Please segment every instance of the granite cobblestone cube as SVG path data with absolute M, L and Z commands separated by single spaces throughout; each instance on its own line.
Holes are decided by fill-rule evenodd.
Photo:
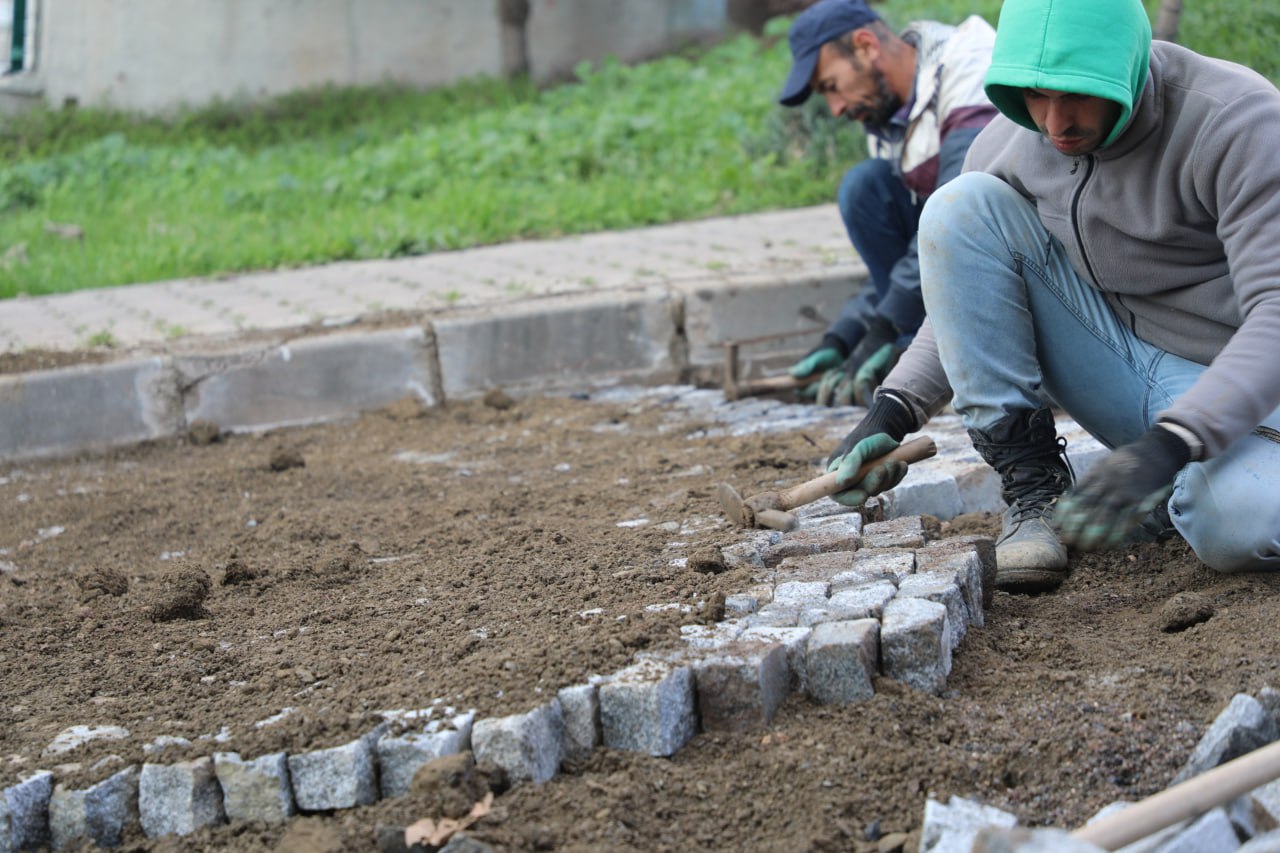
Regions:
M 964 603 L 967 623 L 977 628 L 985 625 L 983 577 L 983 567 L 976 548 L 969 548 L 965 550 L 929 552 L 933 549 L 926 548 L 917 552 L 917 575 L 939 574 L 951 577 L 960 589 Z
M 408 732 L 394 736 L 387 734 L 380 738 L 375 745 L 379 768 L 379 784 L 382 797 L 397 797 L 408 793 L 415 773 L 419 768 L 435 759 L 465 751 L 470 745 L 475 713 L 469 712 L 455 716 L 447 721 L 433 720 L 422 731 Z
M 512 782 L 530 782 L 540 784 L 554 777 L 559 771 L 564 755 L 564 721 L 563 710 L 557 698 L 526 713 L 499 718 L 480 719 L 472 727 L 472 748 L 477 761 L 488 760 L 503 768 Z
M 564 756 L 566 760 L 580 761 L 588 757 L 602 741 L 599 705 L 598 686 L 593 683 L 563 687 L 557 694 L 562 709 L 564 724 Z
M 195 760 L 171 764 L 145 763 L 140 771 L 138 801 L 141 826 L 148 837 L 154 838 L 171 834 L 188 835 L 203 827 L 226 822 L 222 791 L 217 779 L 212 758 L 203 757 Z
M 925 533 L 921 517 L 917 515 L 904 516 L 887 521 L 871 523 L 864 526 L 862 542 L 864 548 L 922 548 L 925 544 Z
M 969 622 L 969 615 L 961 589 L 956 583 L 954 577 L 939 572 L 917 573 L 904 579 L 898 590 L 898 598 L 918 598 L 939 603 L 946 607 L 950 648 L 953 652 L 965 638 Z
M 839 551 L 829 553 L 785 558 L 777 568 L 778 576 L 791 581 L 820 581 L 831 582 L 834 577 L 853 568 L 854 558 L 851 552 Z
M 830 593 L 830 585 L 823 581 L 785 581 L 777 584 L 774 594 L 773 606 L 800 608 L 815 606 L 819 606 L 825 603 Z
M 362 737 L 341 746 L 288 756 L 287 762 L 296 805 L 300 810 L 313 811 L 349 808 L 374 803 L 378 797 L 377 769 L 374 745 L 389 727 L 384 723 Z
M 38 847 L 48 843 L 50 836 L 48 810 L 53 788 L 53 774 L 48 771 L 40 771 L 0 791 L 0 853 Z
M 791 675 L 785 647 L 780 643 L 738 643 L 697 662 L 693 667 L 702 726 L 705 731 L 754 731 L 768 726 L 789 692 Z
M 599 697 L 603 742 L 606 747 L 647 753 L 654 756 L 670 756 L 693 737 L 696 730 L 695 691 L 692 668 L 645 660 L 619 671 L 599 685 Z
M 79 839 L 91 841 L 101 847 L 113 847 L 121 844 L 126 828 L 139 822 L 138 800 L 140 772 L 138 766 L 130 766 L 85 789 L 67 789 L 61 784 L 55 785 L 49 805 L 50 830 L 54 849 L 63 849 Z
M 1186 780 L 1272 742 L 1280 737 L 1275 722 L 1255 697 L 1242 693 L 1234 696 L 1226 708 L 1218 716 L 1198 743 L 1187 762 L 1173 780 L 1174 784 Z
M 853 571 L 874 572 L 893 578 L 896 583 L 916 571 L 916 556 L 914 551 L 895 549 L 868 549 L 864 548 L 855 554 Z
M 223 792 L 223 805 L 228 820 L 261 822 L 268 824 L 280 824 L 290 819 L 296 812 L 288 769 L 287 755 L 283 752 L 270 753 L 251 760 L 245 760 L 236 752 L 220 752 L 213 756 L 215 771 Z
M 777 566 L 787 559 L 837 552 L 852 552 L 859 548 L 863 542 L 859 524 L 848 523 L 845 518 L 861 519 L 856 516 L 835 516 L 832 522 L 820 524 L 812 528 L 802 528 L 785 534 L 779 543 L 768 546 L 763 555 L 765 566 Z
M 975 552 L 979 562 L 982 594 L 982 609 L 990 609 L 995 591 L 996 560 L 995 555 L 995 543 L 993 537 L 982 535 L 964 535 L 929 543 L 926 547 L 916 552 L 917 566 L 930 566 L 935 559 L 943 559 L 942 554 L 949 552 L 967 553 L 971 550 Z
M 806 659 L 807 691 L 815 700 L 825 703 L 842 703 L 869 699 L 874 695 L 873 678 L 877 671 L 879 652 L 879 623 L 873 618 L 852 621 L 830 622 L 816 626 L 807 644 Z
M 868 618 L 881 619 L 885 606 L 897 596 L 899 587 L 889 580 L 878 580 L 843 589 L 833 594 L 829 602 L 832 608 L 838 608 L 842 612 L 848 613 L 850 619 L 859 619 Z
M 790 687 L 792 692 L 805 692 L 807 681 L 805 666 L 805 655 L 808 641 L 814 629 L 807 627 L 756 626 L 746 629 L 741 636 L 742 641 L 751 642 L 780 643 L 785 650 L 788 667 L 791 674 Z
M 758 627 L 797 627 L 801 610 L 797 607 L 781 606 L 776 603 L 771 603 L 761 608 L 755 613 L 741 619 L 740 624 L 747 630 Z
M 947 677 L 951 669 L 950 629 L 946 607 L 939 603 L 917 598 L 896 598 L 886 605 L 882 620 L 881 639 L 881 656 L 884 675 L 922 691 L 939 695 L 945 690 Z

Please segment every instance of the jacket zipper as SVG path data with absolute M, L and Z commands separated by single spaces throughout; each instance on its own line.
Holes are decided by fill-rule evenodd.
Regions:
M 1073 176 L 1078 171 L 1080 159 L 1085 160 L 1086 170 L 1078 184 L 1071 202 L 1071 221 L 1073 231 L 1081 257 L 1085 265 L 1086 272 L 1091 281 L 1098 285 L 1099 280 L 1090 261 L 1080 225 L 1079 212 L 1080 201 L 1083 191 L 1092 175 L 1095 165 L 1095 158 L 1091 155 L 1084 155 L 1083 158 L 1075 158 L 1073 163 L 1072 172 Z M 1128 311 L 1130 331 L 1136 334 L 1136 316 L 1132 311 Z
M 1083 178 L 1079 181 L 1071 202 L 1071 218 L 1073 231 L 1082 258 L 1085 264 L 1086 272 L 1091 280 L 1096 283 L 1098 281 L 1088 257 L 1080 227 L 1079 214 L 1080 199 L 1084 189 L 1090 179 L 1094 166 L 1094 158 L 1090 155 L 1084 155 L 1086 170 Z M 1078 168 L 1079 163 L 1078 158 L 1072 172 Z

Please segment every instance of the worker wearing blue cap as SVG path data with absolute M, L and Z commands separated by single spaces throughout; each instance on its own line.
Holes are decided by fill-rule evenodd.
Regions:
M 997 112 L 984 93 L 983 81 L 994 43 L 994 30 L 977 15 L 956 26 L 928 21 L 914 22 L 898 35 L 862 0 L 819 0 L 796 17 L 788 32 L 793 64 L 778 101 L 788 107 L 800 106 L 815 92 L 824 97 L 833 116 L 860 122 L 867 131 L 872 157 L 848 170 L 838 191 L 838 206 L 852 244 L 868 267 L 871 285 L 852 297 L 812 351 L 789 371 L 798 378 L 813 376 L 817 401 L 823 405 L 868 405 L 872 395 L 924 319 L 915 236 L 924 202 L 935 189 L 958 174 L 971 141 Z

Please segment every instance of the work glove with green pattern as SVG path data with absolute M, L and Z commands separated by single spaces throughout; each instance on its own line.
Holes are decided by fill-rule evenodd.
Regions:
M 875 466 L 862 478 L 855 480 L 858 470 L 869 460 L 877 459 L 897 448 L 904 436 L 916 428 L 913 417 L 906 405 L 891 394 L 882 393 L 876 398 L 867 414 L 837 447 L 830 457 L 827 470 L 837 472 L 837 483 L 842 490 L 832 496 L 836 502 L 852 507 L 859 507 L 872 497 L 896 486 L 906 474 L 908 466 L 905 462 L 887 461 Z
M 1110 549 L 1124 545 L 1132 532 L 1154 507 L 1170 495 L 1175 475 L 1191 460 L 1191 447 L 1173 431 L 1157 424 L 1135 441 L 1117 449 L 1095 466 L 1079 484 L 1060 499 L 1054 512 L 1054 520 L 1064 543 L 1081 551 Z

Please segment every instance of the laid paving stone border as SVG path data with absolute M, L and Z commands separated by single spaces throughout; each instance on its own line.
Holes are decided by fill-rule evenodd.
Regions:
M 41 771 L 0 792 L 0 853 L 50 845 L 59 849 L 82 838 L 110 847 L 135 823 L 149 836 L 185 835 L 203 826 L 235 820 L 287 821 L 296 814 L 349 808 L 406 792 L 416 770 L 431 760 L 467 750 L 502 767 L 512 781 L 537 784 L 555 777 L 567 758 L 579 759 L 599 747 L 672 755 L 700 731 L 751 731 L 769 726 L 786 696 L 799 691 L 819 702 L 855 702 L 872 697 L 876 678 L 887 677 L 936 694 L 944 693 L 952 659 L 970 627 L 982 626 L 993 587 L 995 546 L 988 537 L 955 537 L 929 542 L 923 517 L 901 511 L 931 500 L 926 492 L 940 489 L 955 499 L 950 514 L 981 509 L 985 486 L 958 488 L 983 465 L 962 448 L 958 421 L 944 417 L 929 426 L 942 449 L 925 490 L 909 480 L 857 513 L 826 499 L 799 509 L 800 526 L 794 532 L 743 531 L 739 543 L 722 549 L 726 565 L 750 567 L 760 583 L 727 599 L 724 622 L 682 628 L 682 649 L 663 653 L 642 653 L 624 670 L 563 689 L 546 703 L 521 714 L 486 720 L 448 708 L 385 712 L 385 723 L 345 745 L 306 753 L 243 757 L 234 751 L 170 765 L 157 760 L 122 769 L 89 788 L 68 790 L 51 771 Z M 726 404 L 721 393 L 684 386 L 615 388 L 597 396 L 616 402 L 670 406 L 673 430 L 695 418 L 719 424 L 709 429 L 735 434 L 810 426 L 839 431 L 847 428 L 847 413 L 758 399 Z M 75 727 L 59 745 L 59 757 L 73 750 L 77 737 L 120 737 L 118 732 Z
M 798 531 L 744 531 L 741 546 L 728 549 L 727 563 L 749 565 L 768 581 L 735 599 L 738 614 L 716 625 L 686 626 L 684 648 L 671 652 L 642 654 L 626 669 L 562 690 L 547 702 L 519 715 L 477 720 L 471 712 L 444 717 L 431 710 L 387 714 L 388 721 L 346 745 L 299 754 L 276 753 L 247 759 L 231 752 L 172 764 L 153 762 L 124 769 L 88 789 L 66 790 L 48 770 L 4 790 L 0 818 L 0 853 L 48 845 L 59 849 L 84 837 L 104 846 L 117 844 L 126 827 L 136 821 L 149 837 L 188 834 L 201 827 L 236 820 L 286 821 L 296 814 L 349 808 L 406 792 L 416 770 L 433 759 L 467 750 L 502 767 L 513 783 L 544 783 L 558 774 L 566 758 L 579 758 L 600 747 L 672 756 L 700 731 L 751 731 L 769 726 L 784 699 L 797 688 L 820 702 L 854 702 L 874 696 L 874 680 L 885 675 L 935 693 L 944 691 L 952 654 L 964 636 L 958 625 L 980 624 L 983 592 L 994 572 L 990 539 L 966 537 L 925 544 L 923 520 L 917 516 L 863 524 L 863 516 L 826 501 L 803 508 Z M 391 734 L 392 720 L 424 724 L 403 734 Z M 860 591 L 874 588 L 881 594 L 858 597 Z

